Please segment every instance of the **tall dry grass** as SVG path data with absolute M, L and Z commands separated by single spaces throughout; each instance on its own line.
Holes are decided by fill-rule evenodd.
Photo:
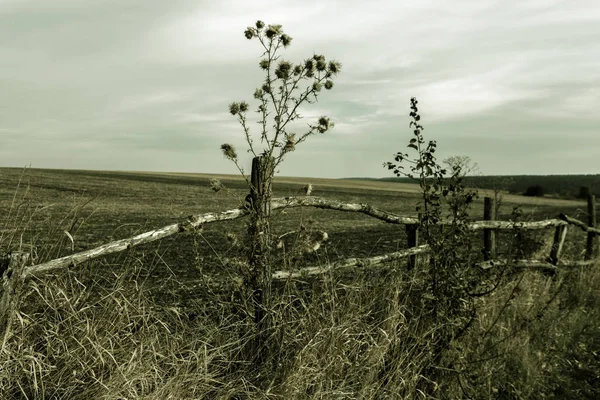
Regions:
M 150 264 L 142 261 L 145 249 L 112 259 L 99 260 L 50 276 L 29 280 L 10 334 L 0 354 L 0 398 L 7 399 L 341 399 L 404 399 L 419 398 L 523 399 L 554 398 L 591 399 L 600 397 L 600 265 L 561 271 L 555 275 L 512 269 L 491 272 L 489 280 L 498 286 L 487 295 L 475 298 L 477 314 L 473 324 L 442 354 L 444 368 L 432 369 L 435 331 L 442 329 L 431 317 L 425 273 L 418 268 L 408 272 L 403 264 L 331 274 L 322 277 L 278 283 L 274 288 L 273 323 L 265 351 L 267 361 L 256 369 L 245 350 L 255 331 L 245 315 L 244 291 L 234 282 L 216 290 L 211 279 L 202 280 L 196 291 L 203 294 L 180 308 L 156 297 L 157 283 L 151 278 L 160 261 Z M 11 213 L 10 229 L 4 231 L 3 244 L 17 245 L 30 220 L 22 211 Z M 53 239 L 35 247 L 44 260 L 69 248 L 61 225 L 57 226 Z M 173 288 L 185 284 L 174 278 L 168 284 Z M 317 255 L 327 261 L 327 246 Z

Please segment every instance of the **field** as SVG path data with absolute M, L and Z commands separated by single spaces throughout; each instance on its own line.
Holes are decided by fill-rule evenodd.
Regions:
M 9 340 L 0 357 L 0 366 L 12 376 L 0 378 L 0 391 L 16 398 L 168 398 L 251 398 L 397 398 L 426 396 L 416 378 L 424 374 L 418 362 L 426 357 L 402 338 L 400 324 L 419 289 L 414 276 L 406 276 L 404 264 L 306 283 L 300 288 L 292 283 L 281 288 L 282 319 L 279 370 L 273 377 L 255 376 L 240 357 L 242 322 L 235 318 L 235 303 L 226 294 L 235 290 L 236 257 L 246 226 L 242 220 L 209 224 L 197 233 L 181 234 L 116 255 L 106 257 L 33 282 L 20 317 L 20 335 Z M 484 299 L 475 332 L 456 345 L 472 363 L 482 350 L 489 359 L 469 367 L 460 379 L 450 379 L 436 396 L 475 398 L 538 398 L 542 386 L 549 398 L 595 398 L 600 386 L 599 275 L 598 268 L 572 269 L 556 278 L 533 271 L 510 273 L 499 290 Z M 33 254 L 42 262 L 184 220 L 188 216 L 240 207 L 247 192 L 245 181 L 236 176 L 174 173 L 50 170 L 2 168 L 0 174 L 0 252 L 21 248 Z M 281 262 L 278 268 L 307 266 L 348 258 L 382 254 L 407 247 L 404 226 L 386 224 L 362 214 L 303 208 L 274 212 L 272 227 L 278 236 L 299 229 L 328 232 L 329 241 L 315 253 L 294 252 L 294 264 Z M 314 195 L 350 203 L 364 203 L 401 215 L 414 216 L 419 186 L 405 183 L 282 177 L 275 180 L 274 197 L 299 195 L 307 182 L 314 184 Z M 554 219 L 560 211 L 585 221 L 585 201 L 534 198 L 505 194 L 497 219 L 509 220 L 513 207 L 520 204 L 524 220 Z M 544 238 L 539 235 L 515 239 L 511 232 L 499 234 L 501 255 L 511 250 L 533 255 Z M 581 259 L 586 235 L 571 227 L 564 252 L 567 259 Z M 483 220 L 483 195 L 482 190 L 469 218 Z M 515 333 L 489 353 L 486 346 L 513 328 Z M 227 189 L 215 193 L 209 185 L 212 178 L 220 179 Z M 260 379 L 269 380 L 270 395 L 254 386 Z M 407 335 L 414 335 L 420 326 L 405 321 Z M 289 257 L 299 244 L 286 243 Z M 481 232 L 472 237 L 480 244 Z M 540 330 L 556 336 L 543 337 Z M 78 335 L 90 342 L 80 344 Z M 393 359 L 396 370 L 388 366 Z

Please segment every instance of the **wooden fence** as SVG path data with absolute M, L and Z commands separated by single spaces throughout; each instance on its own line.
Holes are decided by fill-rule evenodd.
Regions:
M 556 219 L 528 222 L 499 221 L 495 219 L 493 198 L 485 198 L 484 209 L 484 220 L 468 223 L 467 228 L 472 231 L 483 230 L 483 245 L 484 261 L 476 265 L 485 269 L 500 265 L 509 265 L 526 267 L 555 269 L 561 266 L 581 266 L 594 264 L 597 253 L 597 237 L 600 233 L 600 229 L 596 229 L 595 197 L 591 195 L 588 200 L 588 219 L 586 223 L 562 214 Z M 240 218 L 251 213 L 248 209 L 242 207 L 237 209 L 216 213 L 208 213 L 189 217 L 184 221 L 106 244 L 96 248 L 35 265 L 29 258 L 28 254 L 14 253 L 0 262 L 0 273 L 3 279 L 2 294 L 0 301 L 0 332 L 6 341 L 10 328 L 11 318 L 17 307 L 21 290 L 27 278 L 77 265 L 95 258 L 123 251 L 139 245 L 152 242 L 178 233 L 195 230 L 206 224 Z M 288 279 L 321 274 L 329 271 L 360 266 L 368 266 L 402 259 L 409 258 L 409 267 L 415 265 L 417 255 L 430 251 L 427 245 L 419 245 L 418 236 L 418 228 L 419 222 L 417 218 L 401 216 L 364 204 L 352 204 L 316 197 L 315 196 L 275 198 L 271 203 L 271 210 L 299 207 L 312 207 L 349 212 L 358 212 L 392 224 L 402 224 L 406 226 L 407 236 L 407 249 L 389 254 L 365 258 L 353 258 L 318 267 L 310 267 L 296 272 L 278 271 L 272 274 L 272 279 Z M 496 260 L 496 230 L 538 230 L 555 228 L 553 243 L 548 258 L 541 260 Z M 569 260 L 561 260 L 560 255 L 569 225 L 578 227 L 587 233 L 586 252 L 584 261 Z M 442 225 L 451 224 L 451 221 L 440 221 Z

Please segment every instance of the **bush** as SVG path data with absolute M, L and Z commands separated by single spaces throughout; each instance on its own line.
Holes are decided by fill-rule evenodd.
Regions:
M 546 192 L 545 188 L 540 185 L 532 185 L 534 186 L 529 186 L 523 194 L 524 196 L 537 197 L 543 197 L 546 193 Z
M 577 196 L 577 198 L 582 199 L 587 199 L 591 193 L 590 188 L 586 186 L 581 186 L 579 192 L 579 193 Z

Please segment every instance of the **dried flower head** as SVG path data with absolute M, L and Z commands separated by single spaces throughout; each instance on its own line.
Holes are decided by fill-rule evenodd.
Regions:
M 302 67 L 300 65 L 296 65 L 294 68 L 294 75 L 297 76 L 301 74 L 302 72 Z
M 317 129 L 320 133 L 324 133 L 330 129 L 334 127 L 334 123 L 327 117 L 325 116 L 321 116 L 323 117 L 320 117 L 318 122 L 319 124 L 317 128 Z
M 211 190 L 212 190 L 217 193 L 223 189 L 224 189 L 224 186 L 220 180 L 215 178 L 211 178 L 213 179 L 210 179 L 210 184 Z
M 284 146 L 283 149 L 286 152 L 294 151 L 296 142 L 295 136 L 297 136 L 293 133 L 289 134 L 286 134 L 286 141 Z
M 264 70 L 268 70 L 270 64 L 268 59 L 262 59 L 259 64 L 260 68 Z
M 341 70 L 341 63 L 337 61 L 330 61 L 328 66 L 329 70 L 330 73 L 334 75 L 338 74 Z
M 225 157 L 226 158 L 233 161 L 237 160 L 237 154 L 234 147 L 230 144 L 221 144 L 221 149 Z
M 265 24 L 264 23 L 263 21 L 259 20 L 256 23 L 256 28 L 260 30 L 261 29 L 263 28 Z
M 271 91 L 270 84 L 269 86 L 266 82 L 264 85 L 263 83 L 262 89 L 264 92 L 268 94 L 272 92 Z
M 312 86 L 313 90 L 317 92 L 319 92 L 321 90 L 322 84 L 317 81 L 315 81 Z
M 283 34 L 280 38 L 281 43 L 283 44 L 284 48 L 287 48 L 290 44 L 292 40 L 292 38 L 286 34 Z
M 290 77 L 290 73 L 292 70 L 292 65 L 290 62 L 286 61 L 281 61 L 283 62 L 280 62 L 275 72 L 277 78 L 282 79 L 287 79 Z
M 237 115 L 239 112 L 239 104 L 235 102 L 234 102 L 229 105 L 229 112 L 233 115 Z
M 243 101 L 239 104 L 239 108 L 240 112 L 247 112 L 249 106 L 247 105 L 249 104 Z
M 325 87 L 325 89 L 330 90 L 334 86 L 333 81 L 329 80 L 327 80 L 324 85 Z
M 263 91 L 260 89 L 256 89 L 254 93 L 254 98 L 257 99 L 261 99 L 263 95 Z
M 267 29 L 265 33 L 267 37 L 268 38 L 272 40 L 273 38 L 282 33 L 282 26 L 280 25 L 268 25 Z
M 244 33 L 245 37 L 249 40 L 253 38 L 255 35 L 254 29 L 252 27 L 248 27 L 245 31 Z
M 316 69 L 319 71 L 325 71 L 327 65 L 326 64 L 325 60 L 318 59 L 316 63 Z

